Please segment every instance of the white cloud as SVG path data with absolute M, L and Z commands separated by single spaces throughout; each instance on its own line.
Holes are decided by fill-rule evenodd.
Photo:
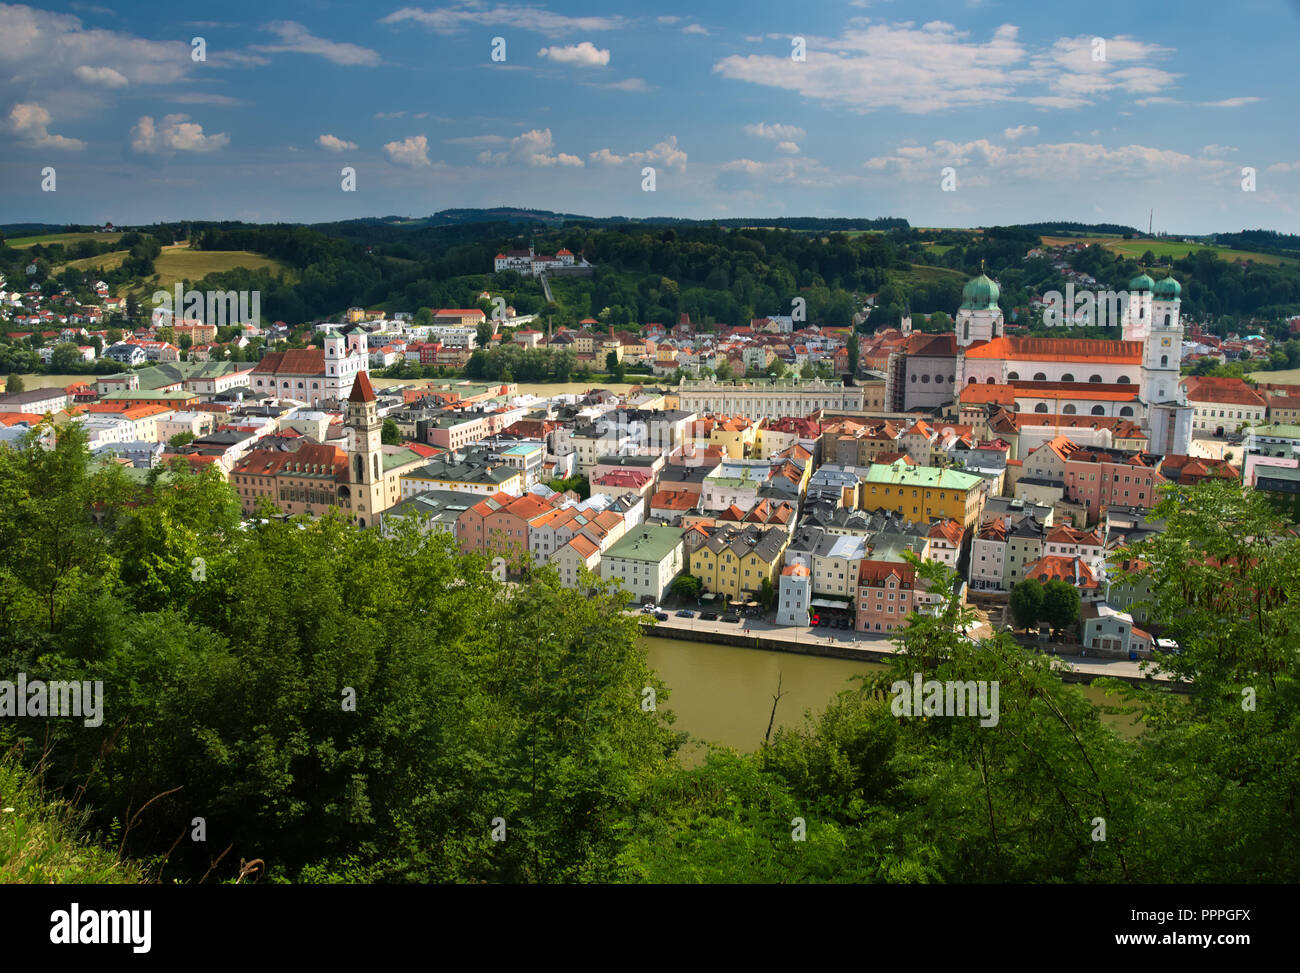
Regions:
M 647 151 L 635 151 L 620 155 L 605 147 L 589 154 L 589 158 L 596 163 L 606 165 L 618 165 L 628 163 L 638 164 L 653 163 L 669 168 L 675 168 L 679 171 L 685 171 L 688 154 L 677 147 L 677 137 L 673 135 L 658 143 Z
M 790 141 L 783 141 L 778 143 L 777 148 L 779 151 L 791 154 L 798 154 L 800 151 L 800 147 L 796 142 Z
M 670 25 L 679 22 L 681 18 L 677 16 L 660 16 L 656 18 L 656 22 L 661 25 Z
M 119 88 L 127 84 L 172 84 L 183 81 L 188 71 L 195 67 L 186 41 L 150 41 L 119 31 L 84 27 L 79 17 L 21 5 L 0 3 L 0 77 L 12 82 L 20 80 L 34 92 L 40 92 L 42 102 L 62 101 L 86 111 L 100 103 L 87 100 L 85 86 Z
M 1276 163 L 1267 167 L 1266 171 L 1273 172 L 1283 173 L 1300 171 L 1300 161 L 1288 163 Z
M 223 133 L 205 135 L 201 125 L 189 121 L 189 116 L 184 114 L 172 114 L 163 117 L 159 124 L 150 116 L 141 116 L 131 131 L 131 147 L 135 152 L 143 154 L 168 154 L 174 152 L 193 152 L 202 153 L 218 150 L 229 143 L 229 137 Z
M 797 126 L 782 124 L 770 124 L 759 122 L 744 125 L 744 130 L 746 134 L 758 137 L 784 141 L 791 140 L 798 140 L 804 138 L 806 134 L 805 130 Z
M 561 47 L 545 47 L 538 51 L 538 56 L 560 63 L 584 67 L 607 66 L 610 60 L 610 50 L 600 49 L 587 40 L 578 44 Z
M 339 152 L 347 150 L 354 150 L 358 148 L 357 144 L 352 142 L 341 139 L 331 134 L 321 134 L 316 141 L 318 146 L 332 152 Z
M 995 28 L 988 40 L 980 40 L 946 22 L 934 21 L 918 27 L 913 23 L 876 23 L 844 30 L 838 37 L 807 37 L 807 60 L 792 69 L 788 53 L 724 56 L 713 68 L 725 78 L 796 92 L 804 97 L 862 112 L 891 108 L 915 114 L 1002 103 L 1021 103 L 1043 108 L 1078 108 L 1112 95 L 1155 94 L 1172 86 L 1178 76 L 1150 65 L 1171 53 L 1167 48 L 1125 36 L 1108 39 L 1106 61 L 1091 61 L 1091 37 L 1063 38 L 1037 49 L 1019 40 L 1019 28 L 1007 23 Z
M 425 135 L 410 136 L 402 141 L 395 141 L 384 144 L 384 150 L 394 164 L 411 167 L 431 166 L 428 154 L 428 142 Z
M 1252 103 L 1259 102 L 1261 98 L 1253 96 L 1237 97 L 1224 99 L 1217 101 L 1205 102 L 1199 103 L 1203 107 L 1220 107 L 1231 108 L 1240 107 Z
M 496 165 L 512 164 L 533 167 L 583 167 L 583 161 L 575 155 L 555 152 L 552 132 L 548 128 L 543 130 L 533 129 L 511 139 L 507 148 L 499 152 L 486 150 L 477 157 L 481 163 Z
M 366 65 L 371 66 L 379 64 L 381 59 L 378 52 L 355 44 L 335 42 L 314 36 L 305 26 L 293 21 L 276 21 L 264 25 L 262 29 L 280 36 L 281 43 L 270 45 L 252 45 L 250 49 L 270 53 L 300 53 L 320 56 L 337 65 L 346 66 Z
M 395 24 L 410 21 L 415 22 L 440 33 L 450 33 L 476 26 L 505 26 L 555 37 L 578 31 L 596 31 L 621 29 L 627 25 L 627 20 L 619 16 L 598 16 L 570 17 L 535 7 L 501 3 L 491 6 L 482 0 L 463 0 L 450 6 L 428 10 L 411 7 L 403 8 L 382 18 L 379 22 L 383 24 Z
M 862 165 L 869 170 L 888 173 L 893 177 L 909 181 L 938 180 L 940 169 L 945 166 L 965 167 L 973 173 L 995 170 L 1017 180 L 1046 180 L 1052 182 L 1072 182 L 1087 177 L 1103 177 L 1109 179 L 1164 177 L 1180 173 L 1214 175 L 1226 172 L 1224 161 L 1204 155 L 1195 156 L 1171 150 L 1133 144 L 1113 148 L 1091 143 L 1062 143 L 1007 147 L 981 139 L 963 143 L 939 140 L 928 146 L 899 146 L 892 154 L 869 159 Z M 964 183 L 971 186 L 970 177 Z
M 408 112 L 404 111 L 384 112 L 376 112 L 373 117 L 376 119 L 395 119 L 404 117 Z
M 129 82 L 125 76 L 113 68 L 107 67 L 93 67 L 82 65 L 73 70 L 74 76 L 88 84 L 108 88 L 119 88 L 127 86 Z
M 682 33 L 707 36 L 711 36 L 709 30 L 698 23 L 693 23 L 681 28 Z
M 593 82 L 587 81 L 581 82 L 584 86 L 630 92 L 641 93 L 651 90 L 650 86 L 642 78 L 629 78 L 614 82 Z
M 1203 147 L 1201 150 L 1202 155 L 1213 157 L 1218 157 L 1239 151 L 1236 147 L 1216 144 L 1211 144 Z
M 1037 126 L 1027 125 L 1026 124 L 1004 129 L 1004 137 L 1013 140 L 1017 140 L 1023 137 L 1039 135 L 1039 130 Z
M 50 112 L 40 105 L 33 103 L 20 103 L 13 106 L 9 115 L 9 129 L 27 145 L 35 148 L 78 151 L 86 148 L 86 143 L 81 140 L 50 133 L 48 127 L 52 120 Z

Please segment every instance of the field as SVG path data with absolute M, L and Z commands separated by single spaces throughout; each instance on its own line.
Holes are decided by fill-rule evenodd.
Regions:
M 1291 370 L 1267 371 L 1259 371 L 1248 373 L 1248 377 L 1258 382 L 1277 384 L 1300 384 L 1300 369 L 1289 369 Z
M 952 280 L 962 284 L 966 283 L 967 277 L 963 272 L 949 268 L 936 267 L 919 264 L 910 264 L 908 271 L 890 270 L 888 274 L 891 281 L 909 285 L 929 284 L 944 280 Z
M 165 246 L 155 262 L 156 277 L 147 282 L 146 289 L 170 289 L 176 283 L 186 280 L 194 282 L 211 273 L 225 271 L 240 267 L 252 270 L 267 268 L 273 271 L 283 270 L 292 277 L 293 271 L 277 260 L 247 251 L 202 251 L 189 249 L 188 244 Z M 108 270 L 117 268 L 128 255 L 128 251 L 119 251 L 72 261 L 57 268 L 70 267 L 85 271 L 97 268 Z
M 1098 244 L 1118 254 L 1138 260 L 1148 249 L 1157 257 L 1183 258 L 1190 252 L 1212 251 L 1226 261 L 1252 261 L 1263 264 L 1278 265 L 1298 262 L 1293 259 L 1210 245 L 1162 239 L 1147 238 L 1127 240 L 1117 235 L 1094 235 L 1077 237 L 1043 236 L 1042 241 L 1045 246 L 1063 246 L 1073 243 Z
M 44 244 L 48 245 L 58 243 L 67 244 L 87 240 L 110 243 L 117 242 L 123 234 L 119 232 L 109 233 L 89 233 L 73 233 L 51 234 L 40 236 L 17 237 L 6 241 L 8 246 L 19 249 L 25 248 L 37 244 Z

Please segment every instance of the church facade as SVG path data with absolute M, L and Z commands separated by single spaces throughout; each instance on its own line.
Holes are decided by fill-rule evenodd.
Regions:
M 1132 419 L 1147 432 L 1151 452 L 1186 455 L 1191 441 L 1192 409 L 1179 382 L 1183 332 L 1179 311 L 1181 287 L 1171 276 L 1156 282 L 1143 273 L 1129 283 L 1130 300 L 1124 310 L 1121 340 L 1045 337 L 1010 337 L 1005 334 L 998 284 L 983 274 L 966 283 L 953 334 L 914 334 L 890 357 L 886 370 L 886 401 L 891 410 L 962 408 L 966 399 L 990 399 L 988 389 L 975 396 L 962 394 L 972 386 L 996 386 L 996 398 L 1015 410 L 1054 416 L 1090 416 Z

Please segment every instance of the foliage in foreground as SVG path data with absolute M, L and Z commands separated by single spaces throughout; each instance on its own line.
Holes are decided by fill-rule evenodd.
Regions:
M 1296 639 L 1300 544 L 1259 500 L 1230 485 L 1205 485 L 1165 501 L 1169 530 L 1130 553 L 1152 572 L 1152 610 L 1184 647 L 1168 668 L 1198 685 L 1190 702 L 1161 688 L 1114 687 L 1126 705 L 1141 704 L 1148 728 L 1137 741 L 1116 737 L 1077 688 L 1064 684 L 1048 660 L 1002 636 L 976 644 L 963 636 L 967 612 L 951 600 L 913 621 L 887 674 L 843 693 L 820 714 L 747 756 L 715 748 L 701 766 L 684 770 L 675 759 L 681 740 L 666 718 L 667 690 L 648 667 L 622 596 L 601 586 L 589 595 L 564 589 L 547 569 L 514 586 L 495 581 L 483 560 L 415 532 L 360 531 L 338 518 L 243 528 L 235 495 L 213 471 L 163 470 L 145 492 L 90 461 L 75 430 L 62 431 L 55 449 L 0 449 L 0 672 L 104 681 L 106 720 L 97 728 L 64 718 L 0 721 L 0 743 L 22 742 L 29 760 L 42 759 L 44 784 L 88 809 L 87 827 L 115 838 L 154 880 L 234 880 L 242 862 L 260 858 L 268 881 L 584 882 L 589 881 L 921 882 L 1292 881 L 1298 876 Z M 926 679 L 998 683 L 998 721 L 894 715 L 890 687 L 919 673 Z M 943 567 L 919 567 L 931 587 L 948 584 Z M 658 708 L 643 708 L 647 687 L 657 691 Z M 207 841 L 192 840 L 201 817 Z

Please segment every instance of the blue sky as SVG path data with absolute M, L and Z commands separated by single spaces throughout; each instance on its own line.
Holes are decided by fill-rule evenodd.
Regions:
M 626 2 L 290 3 L 115 3 L 111 9 L 88 1 L 38 7 L 0 3 L 0 222 L 142 222 L 194 218 L 308 222 L 389 214 L 419 216 L 454 206 L 518 205 L 604 216 L 903 216 L 916 225 L 968 226 L 1056 219 L 1145 225 L 1152 207 L 1158 231 L 1197 233 L 1258 227 L 1300 232 L 1300 108 L 1294 56 L 1300 48 L 1300 5 L 1294 2 L 1090 3 L 995 2 L 639 3 Z M 57 191 L 41 192 L 41 169 L 55 167 Z M 357 192 L 340 190 L 342 167 L 355 168 Z M 642 191 L 644 166 L 656 168 L 655 192 Z M 940 190 L 945 166 L 955 169 L 956 190 Z M 1242 168 L 1255 169 L 1255 191 L 1242 191 Z M 192 58 L 194 37 L 205 41 L 206 60 Z M 791 58 L 795 37 L 805 40 L 805 60 Z M 504 39 L 505 61 L 491 59 L 497 37 Z

